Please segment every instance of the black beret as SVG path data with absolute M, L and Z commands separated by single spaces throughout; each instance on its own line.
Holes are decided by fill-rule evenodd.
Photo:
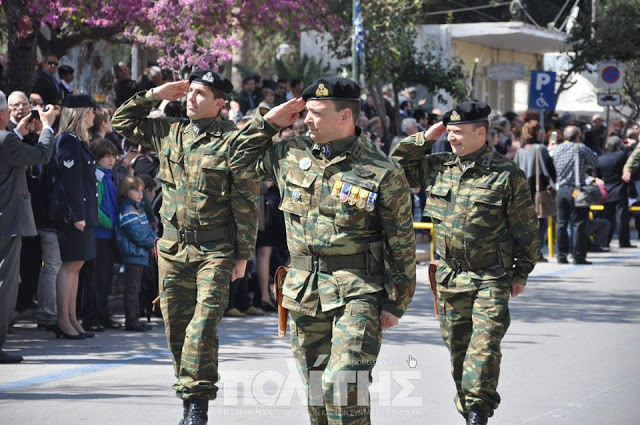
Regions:
M 233 90 L 233 86 L 231 82 L 226 78 L 220 75 L 213 71 L 209 70 L 201 69 L 197 69 L 192 72 L 189 76 L 189 83 L 194 82 L 199 83 L 205 85 L 226 95 L 230 94 Z
M 304 101 L 313 100 L 336 100 L 340 99 L 345 100 L 360 100 L 360 87 L 353 81 L 349 79 L 340 77 L 329 77 L 325 78 L 320 78 L 302 91 L 302 97 Z
M 444 125 L 453 124 L 459 124 L 472 123 L 484 121 L 488 121 L 488 117 L 491 112 L 491 108 L 486 103 L 478 102 L 465 102 L 460 104 L 459 104 L 454 108 L 446 112 L 443 116 L 442 121 Z
M 90 95 L 68 95 L 64 101 L 63 107 L 68 108 L 96 108 L 96 104 L 93 99 Z

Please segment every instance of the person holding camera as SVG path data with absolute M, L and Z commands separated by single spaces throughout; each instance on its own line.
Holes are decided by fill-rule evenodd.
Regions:
M 55 111 L 50 104 L 46 112 L 38 108 L 43 127 L 38 143 L 32 147 L 20 140 L 28 133 L 27 127 L 31 118 L 27 115 L 19 121 L 13 132 L 0 131 L 0 212 L 0 282 L 4 282 L 0 287 L 0 363 L 19 363 L 24 359 L 20 356 L 8 354 L 1 350 L 6 340 L 8 329 L 17 298 L 20 280 L 19 271 L 22 236 L 36 236 L 36 231 L 26 177 L 26 167 L 46 163 L 50 158 L 54 143 L 54 135 L 52 125 L 55 119 Z M 4 93 L 0 92 L 0 129 L 6 129 L 10 114 L 7 100 Z

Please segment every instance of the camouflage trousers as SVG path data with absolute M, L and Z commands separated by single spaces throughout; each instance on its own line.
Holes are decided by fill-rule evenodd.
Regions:
M 382 336 L 380 326 L 380 293 L 360 296 L 348 300 L 345 306 L 326 312 L 320 312 L 314 317 L 291 311 L 290 329 L 292 350 L 307 389 L 310 420 L 311 425 L 370 425 L 369 385 L 371 381 L 371 371 L 375 365 L 380 348 Z
M 477 290 L 458 293 L 438 292 L 438 308 L 440 316 L 440 325 L 443 339 L 450 353 L 453 378 L 455 382 L 457 393 L 455 399 L 456 407 L 464 417 L 472 407 L 482 408 L 490 417 L 501 401 L 497 389 L 500 371 L 501 353 L 500 344 L 510 324 L 508 303 L 510 295 L 510 287 L 488 287 Z
M 164 318 L 166 336 L 173 359 L 174 371 L 177 381 L 173 387 L 178 397 L 185 400 L 195 398 L 215 399 L 218 389 L 216 385 L 219 379 L 218 372 L 218 326 L 228 303 L 229 283 L 233 260 L 221 258 L 186 263 L 173 261 L 159 255 L 158 260 L 161 289 L 161 307 Z

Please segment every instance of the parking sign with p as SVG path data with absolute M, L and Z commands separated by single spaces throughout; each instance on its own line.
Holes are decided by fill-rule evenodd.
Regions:
M 532 71 L 529 96 L 529 109 L 542 110 L 552 109 L 555 102 L 555 92 L 556 72 L 539 71 Z

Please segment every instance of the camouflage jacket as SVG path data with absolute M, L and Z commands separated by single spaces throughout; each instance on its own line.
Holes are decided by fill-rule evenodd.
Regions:
M 636 147 L 630 156 L 627 160 L 624 167 L 624 171 L 627 171 L 632 173 L 639 169 L 640 169 L 640 144 L 639 142 L 636 146 Z
M 112 120 L 114 130 L 130 140 L 157 151 L 160 162 L 157 178 L 162 182 L 162 205 L 160 213 L 164 228 L 179 230 L 229 230 L 229 238 L 193 244 L 181 243 L 164 238 L 158 242 L 158 253 L 178 261 L 198 261 L 203 259 L 228 257 L 240 259 L 250 259 L 253 255 L 257 231 L 258 207 L 259 194 L 257 182 L 234 177 L 228 167 L 228 151 L 231 141 L 237 134 L 237 128 L 229 120 L 219 117 L 196 121 L 166 118 L 154 119 L 145 118 L 159 100 L 150 90 L 136 95 L 119 107 Z
M 320 146 L 307 137 L 298 137 L 276 143 L 270 142 L 277 129 L 264 121 L 259 111 L 231 146 L 230 169 L 244 177 L 276 181 L 281 194 L 280 210 L 284 211 L 289 249 L 293 256 L 341 256 L 366 253 L 371 262 L 370 273 L 355 269 L 342 269 L 331 272 L 311 271 L 291 268 L 284 283 L 283 291 L 284 299 L 283 305 L 291 310 L 314 316 L 318 310 L 327 311 L 345 305 L 345 299 L 385 290 L 381 308 L 401 318 L 411 301 L 415 287 L 415 243 L 408 186 L 402 168 L 390 159 L 358 131 L 358 135 L 330 143 L 334 151 L 328 160 L 321 152 Z M 263 139 L 253 139 L 254 129 L 261 129 Z M 367 202 L 370 196 L 377 196 L 376 202 Z M 344 201 L 339 199 L 341 190 Z
M 427 194 L 424 216 L 431 217 L 435 226 L 436 246 L 441 260 L 437 275 L 440 290 L 451 292 L 469 291 L 485 286 L 509 285 L 513 282 L 524 285 L 537 260 L 539 253 L 538 221 L 531 198 L 531 193 L 525 175 L 514 162 L 499 154 L 487 144 L 481 150 L 462 159 L 451 153 L 424 154 L 435 142 L 427 142 L 422 132 L 399 141 L 390 154 L 404 166 L 410 186 L 423 188 Z

